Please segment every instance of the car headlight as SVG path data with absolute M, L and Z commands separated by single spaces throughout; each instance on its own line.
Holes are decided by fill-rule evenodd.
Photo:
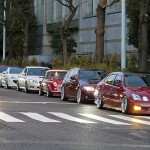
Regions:
M 83 89 L 87 91 L 94 91 L 94 88 L 90 86 L 83 86 Z
M 136 100 L 141 101 L 141 97 L 137 94 L 133 93 L 132 96 L 133 99 Z
M 97 97 L 98 95 L 98 90 L 96 89 L 95 88 L 94 95 L 95 96 Z
M 149 101 L 147 97 L 145 96 L 143 96 L 143 101 Z
M 38 81 L 30 79 L 29 81 L 33 83 L 38 83 Z

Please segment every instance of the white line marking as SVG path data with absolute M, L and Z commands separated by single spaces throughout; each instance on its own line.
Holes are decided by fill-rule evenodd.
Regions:
M 38 121 L 45 122 L 62 122 L 60 121 L 54 120 L 46 117 L 37 113 L 25 112 L 19 112 L 22 113 L 24 115 L 28 116 L 28 117 Z
M 138 117 L 146 119 L 149 119 L 150 121 L 150 117 L 146 116 L 138 116 Z
M 6 122 L 25 122 L 22 120 L 20 120 L 9 115 L 3 112 L 0 112 L 0 119 Z
M 142 120 L 141 120 L 134 118 L 120 115 L 108 115 L 119 119 L 121 119 L 133 122 L 147 125 L 150 125 L 150 122 Z
M 47 112 L 61 118 L 72 121 L 82 123 L 97 123 L 95 122 L 89 121 L 82 119 L 77 118 L 63 113 Z
M 127 123 L 126 123 L 118 121 L 117 121 L 110 119 L 102 117 L 96 115 L 90 114 L 78 114 L 92 119 L 93 119 L 104 122 L 117 125 L 132 125 Z

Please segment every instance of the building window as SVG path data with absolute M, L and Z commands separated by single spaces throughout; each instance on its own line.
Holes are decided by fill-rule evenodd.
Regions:
M 87 17 L 93 15 L 93 0 L 88 0 L 83 4 L 82 5 L 82 13 L 83 17 Z
M 114 13 L 122 11 L 121 10 L 121 2 L 118 2 L 112 5 L 113 6 L 108 7 L 107 12 L 110 13 Z M 114 0 L 108 0 L 108 4 L 109 4 Z

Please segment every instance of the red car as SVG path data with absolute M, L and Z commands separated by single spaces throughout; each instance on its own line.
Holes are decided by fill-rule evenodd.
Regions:
M 56 96 L 60 96 L 61 94 L 61 89 L 62 81 L 67 72 L 67 70 L 48 70 L 47 72 L 46 70 L 45 76 L 42 81 L 39 88 L 39 95 L 41 96 L 45 95 L 43 94 L 46 93 L 47 97 Z
M 77 68 L 72 68 L 74 69 L 70 69 L 64 78 L 62 85 L 61 92 L 61 100 L 64 101 L 69 99 L 69 98 L 74 100 L 78 102 L 79 103 L 81 103 L 85 101 L 90 101 L 94 102 L 94 90 L 97 84 L 100 80 L 100 78 L 99 74 L 95 71 L 91 69 Z
M 122 111 L 122 113 L 126 113 L 145 114 L 150 114 L 150 74 L 145 73 L 139 73 L 119 72 L 113 72 L 107 76 L 100 82 L 98 84 L 95 90 L 94 94 L 95 98 L 95 102 L 98 108 L 101 108 L 106 107 Z

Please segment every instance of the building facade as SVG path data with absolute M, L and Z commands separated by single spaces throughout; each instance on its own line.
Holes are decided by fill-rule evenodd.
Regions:
M 62 5 L 58 2 L 54 0 L 34 0 L 35 12 L 37 19 L 36 45 L 36 49 L 35 53 L 39 59 L 43 59 L 44 57 L 44 60 L 51 59 L 55 56 L 54 55 L 53 49 L 50 48 L 50 41 L 53 33 L 60 24 L 64 19 L 64 18 L 68 16 L 69 12 L 68 8 Z M 77 43 L 76 53 L 79 55 L 85 54 L 89 54 L 95 55 L 96 41 L 96 36 L 95 31 L 97 24 L 97 18 L 96 11 L 97 5 L 99 2 L 99 0 L 74 0 L 74 4 L 75 6 L 79 4 L 80 3 L 84 3 L 78 7 L 77 12 L 70 26 L 72 33 L 73 37 Z M 117 54 L 121 54 L 121 2 L 119 2 L 110 7 L 109 6 L 106 10 L 106 14 L 105 33 L 105 54 L 111 54 L 116 52 Z M 127 52 L 131 52 L 135 49 L 127 44 L 126 46 Z M 108 0 L 109 3 L 113 0 Z

